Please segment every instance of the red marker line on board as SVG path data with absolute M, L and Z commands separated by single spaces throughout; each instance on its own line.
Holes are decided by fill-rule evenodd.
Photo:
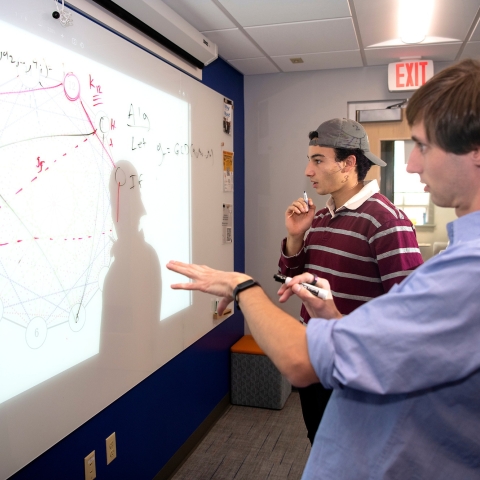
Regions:
M 31 182 L 35 181 L 38 177 L 36 175 L 31 181 Z M 16 194 L 20 193 L 23 189 L 23 187 L 16 192 Z M 45 171 L 49 170 L 49 167 L 46 167 Z M 89 139 L 87 138 L 85 138 L 84 141 L 85 142 Z M 76 145 L 75 148 L 78 148 L 79 146 L 80 145 Z M 67 154 L 68 153 L 64 153 L 63 156 L 66 156 Z M 55 158 L 54 162 L 58 161 Z
M 5 246 L 10 244 L 10 242 L 5 242 L 7 243 L 0 243 L 0 246 Z M 76 238 L 72 238 L 72 240 L 82 240 L 83 238 L 84 237 L 80 237 Z M 16 243 L 20 243 L 24 241 L 24 239 L 20 239 L 16 240 Z M 36 240 L 40 240 L 40 237 L 38 237 L 34 236 L 33 239 Z M 66 241 L 70 240 L 68 238 L 64 238 L 65 242 Z M 49 240 L 54 240 L 53 238 L 49 238 Z M 92 238 L 92 236 L 88 236 L 88 238 Z
M 60 84 L 49 87 L 45 87 L 28 90 L 15 91 L 5 92 L 0 92 L 0 95 L 3 95 L 16 94 L 16 95 L 24 93 L 28 93 L 36 91 L 52 89 L 60 87 L 64 84 L 62 83 L 58 83 Z M 16 77 L 19 78 L 19 75 Z
M 109 153 L 105 147 L 105 146 L 96 133 L 97 131 L 94 126 L 94 125 L 83 104 L 80 99 L 80 103 L 89 122 L 91 126 L 94 131 L 94 135 L 96 136 L 105 152 L 110 160 L 111 164 L 115 167 L 115 164 L 112 158 Z

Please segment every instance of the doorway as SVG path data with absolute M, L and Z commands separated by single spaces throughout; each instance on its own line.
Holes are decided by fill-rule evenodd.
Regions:
M 402 121 L 390 122 L 372 122 L 362 124 L 366 131 L 369 139 L 370 151 L 381 158 L 387 163 L 387 167 L 372 166 L 365 180 L 377 180 L 381 192 L 406 213 L 415 225 L 419 246 L 424 260 L 428 260 L 433 254 L 445 247 L 448 241 L 446 230 L 446 224 L 456 218 L 453 208 L 444 208 L 436 207 L 429 201 L 426 206 L 424 200 L 415 204 L 413 195 L 406 199 L 403 194 L 403 201 L 398 201 L 399 195 L 395 199 L 395 142 L 403 141 L 406 151 L 404 158 L 408 159 L 408 143 L 411 139 L 410 129 L 406 120 L 405 112 L 402 108 Z M 403 190 L 412 190 L 407 188 L 402 187 Z M 426 214 L 423 215 L 422 207 Z

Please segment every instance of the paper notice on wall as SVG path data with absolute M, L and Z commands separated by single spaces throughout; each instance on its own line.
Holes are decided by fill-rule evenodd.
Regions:
M 234 152 L 223 151 L 223 192 L 233 192 L 233 158 Z
M 233 243 L 233 204 L 223 204 L 222 232 L 222 243 L 225 244 L 229 243 Z
M 224 98 L 224 102 L 223 125 L 223 131 L 231 136 L 232 132 L 233 112 L 233 103 L 231 100 Z

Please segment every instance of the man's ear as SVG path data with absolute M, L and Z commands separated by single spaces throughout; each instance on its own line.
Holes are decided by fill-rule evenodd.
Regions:
M 355 155 L 350 155 L 343 161 L 345 162 L 345 166 L 342 170 L 342 172 L 349 172 L 355 169 L 356 163 L 356 159 Z
M 474 164 L 476 167 L 480 167 L 480 147 L 475 148 L 477 149 L 471 151 L 470 154 Z

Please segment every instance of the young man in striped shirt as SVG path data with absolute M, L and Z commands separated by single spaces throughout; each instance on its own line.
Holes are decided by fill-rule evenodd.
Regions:
M 364 303 L 387 292 L 395 283 L 399 283 L 414 269 L 423 263 L 413 226 L 409 219 L 384 196 L 380 192 L 376 181 L 364 182 L 365 176 L 373 163 L 383 167 L 386 163 L 370 152 L 368 138 L 364 129 L 359 123 L 345 119 L 333 119 L 323 123 L 309 135 L 308 165 L 305 171 L 318 195 L 331 195 L 325 207 L 316 212 L 314 203 L 310 198 L 307 204 L 302 197 L 294 202 L 286 209 L 285 218 L 287 237 L 283 240 L 279 269 L 281 273 L 290 277 L 306 272 L 327 279 L 330 283 L 333 297 L 341 314 L 348 314 Z M 331 393 L 318 383 L 299 390 L 304 418 L 311 444 Z M 308 323 L 310 317 L 303 304 L 300 314 L 304 323 Z

